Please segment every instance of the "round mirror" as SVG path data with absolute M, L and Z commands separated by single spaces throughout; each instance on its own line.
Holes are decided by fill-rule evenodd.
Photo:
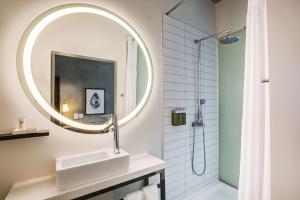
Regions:
M 139 34 L 125 21 L 114 13 L 100 7 L 88 4 L 65 4 L 50 9 L 36 18 L 27 28 L 20 41 L 18 52 L 18 74 L 26 93 L 38 108 L 53 122 L 67 129 L 82 132 L 95 132 L 103 130 L 107 125 L 108 116 L 114 115 L 118 116 L 118 124 L 123 125 L 135 117 L 144 107 L 151 92 L 153 75 L 150 54 Z

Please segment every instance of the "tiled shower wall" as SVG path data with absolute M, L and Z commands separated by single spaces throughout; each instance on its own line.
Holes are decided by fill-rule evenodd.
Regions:
M 218 126 L 219 121 L 218 104 L 218 78 L 217 55 L 217 41 L 213 38 L 203 42 L 201 50 L 200 89 L 200 97 L 206 99 L 206 103 L 203 108 L 205 128 L 207 160 L 207 169 L 205 175 L 201 177 L 193 175 L 191 167 L 191 158 L 193 129 L 191 123 L 196 119 L 197 109 L 197 98 L 198 92 L 197 88 L 198 80 L 198 49 L 193 40 L 207 36 L 205 33 L 188 25 L 164 15 L 163 22 L 163 55 L 164 77 L 164 141 L 163 154 L 166 161 L 166 185 L 167 199 L 172 200 L 180 200 L 197 193 L 204 187 L 217 181 L 218 180 L 219 140 Z M 202 172 L 203 166 L 202 128 L 197 128 L 196 133 L 196 143 L 195 164 L 197 172 Z M 171 126 L 171 111 L 177 107 L 185 107 L 187 115 L 187 123 L 183 126 Z

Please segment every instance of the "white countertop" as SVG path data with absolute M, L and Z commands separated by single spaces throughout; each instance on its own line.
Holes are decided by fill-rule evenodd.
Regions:
M 37 200 L 48 199 L 63 200 L 70 199 L 78 197 L 100 190 L 104 189 L 135 178 L 154 172 L 159 170 L 164 169 L 165 162 L 162 160 L 148 154 L 141 154 L 134 156 L 130 157 L 130 168 L 128 172 L 93 182 L 67 190 L 59 191 L 57 189 L 55 178 L 55 176 L 50 176 L 33 179 L 24 182 L 18 183 L 13 185 L 9 193 L 6 198 L 6 200 Z

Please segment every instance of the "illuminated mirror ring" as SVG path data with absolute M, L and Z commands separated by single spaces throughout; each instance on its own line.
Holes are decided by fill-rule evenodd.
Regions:
M 147 86 L 143 97 L 140 102 L 134 110 L 123 118 L 118 121 L 119 126 L 123 125 L 131 120 L 139 114 L 144 107 L 148 100 L 152 89 L 153 79 L 153 68 L 150 54 L 144 42 L 137 32 L 123 19 L 110 11 L 95 5 L 79 3 L 70 3 L 53 7 L 37 17 L 26 29 L 20 41 L 17 56 L 19 78 L 23 84 L 24 89 L 30 99 L 34 101 L 36 105 L 52 117 L 69 126 L 82 130 L 90 131 L 92 132 L 102 130 L 108 125 L 90 125 L 74 121 L 63 116 L 48 104 L 39 91 L 33 78 L 31 67 L 31 57 L 34 44 L 39 35 L 47 25 L 59 18 L 68 15 L 78 13 L 86 13 L 99 15 L 112 20 L 120 25 L 124 28 L 134 37 L 141 49 L 145 57 L 147 65 L 148 79 Z

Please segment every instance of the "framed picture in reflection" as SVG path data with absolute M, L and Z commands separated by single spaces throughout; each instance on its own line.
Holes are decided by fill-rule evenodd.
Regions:
M 105 114 L 105 96 L 106 90 L 102 88 L 85 88 L 85 114 L 88 115 L 98 115 Z

